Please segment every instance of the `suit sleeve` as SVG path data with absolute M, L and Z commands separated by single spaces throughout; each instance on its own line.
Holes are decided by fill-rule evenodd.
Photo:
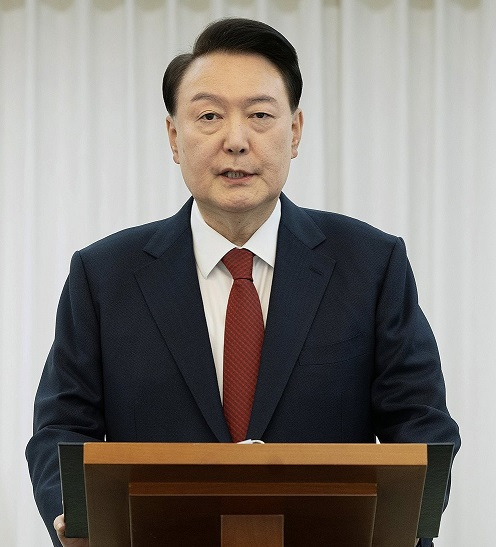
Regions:
M 457 450 L 460 443 L 457 426 L 447 410 L 445 387 L 438 350 L 431 328 L 418 303 L 416 286 L 403 241 L 398 239 L 390 258 L 376 310 L 376 339 L 375 358 L 376 368 L 372 390 L 374 410 L 375 429 L 380 442 L 417 442 L 421 443 L 452 442 Z
M 375 358 L 376 368 L 372 389 L 372 395 L 375 429 L 378 438 L 381 442 L 412 443 L 453 443 L 456 454 L 461 443 L 457 425 L 447 410 L 445 387 L 437 345 L 430 326 L 419 305 L 416 286 L 403 241 L 398 239 L 391 254 L 376 311 L 376 341 Z M 423 539 L 420 543 L 422 547 L 431 545 L 431 539 Z M 449 488 L 444 501 L 447 505 Z
M 83 442 L 104 440 L 105 431 L 98 314 L 94 306 L 80 255 L 76 253 L 72 258 L 70 273 L 64 287 L 58 307 L 54 342 L 46 362 L 35 399 L 33 435 L 26 448 L 26 453 L 36 502 L 55 545 L 60 545 L 52 526 L 54 518 L 62 512 L 61 494 L 58 461 L 58 442 Z

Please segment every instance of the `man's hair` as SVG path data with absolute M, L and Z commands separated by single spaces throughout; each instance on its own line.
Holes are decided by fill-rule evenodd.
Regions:
M 178 88 L 187 69 L 195 59 L 216 52 L 239 54 L 254 54 L 263 56 L 278 69 L 283 79 L 288 95 L 291 110 L 295 111 L 299 104 L 303 84 L 296 51 L 292 44 L 279 32 L 267 24 L 257 21 L 241 18 L 225 18 L 212 23 L 199 35 L 195 42 L 192 52 L 176 56 L 169 64 L 164 74 L 162 90 L 166 108 L 170 115 L 174 116 L 176 112 Z

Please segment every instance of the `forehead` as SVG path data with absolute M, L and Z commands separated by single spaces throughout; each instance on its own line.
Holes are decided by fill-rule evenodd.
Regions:
M 215 95 L 228 100 L 242 100 L 252 96 L 263 95 L 272 97 L 281 104 L 287 103 L 289 108 L 289 101 L 284 81 L 277 67 L 263 56 L 254 54 L 215 52 L 195 59 L 186 70 L 178 89 L 178 106 L 190 103 L 197 95 Z

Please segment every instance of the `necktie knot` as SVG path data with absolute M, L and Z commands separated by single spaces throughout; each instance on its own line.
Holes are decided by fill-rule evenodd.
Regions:
M 253 253 L 246 249 L 242 249 L 234 248 L 223 257 L 222 261 L 230 272 L 234 280 L 241 279 L 246 279 L 253 281 L 252 275 Z

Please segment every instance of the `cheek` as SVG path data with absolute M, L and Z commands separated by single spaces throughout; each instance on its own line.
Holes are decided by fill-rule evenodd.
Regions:
M 289 169 L 289 165 L 292 155 L 291 141 L 285 138 L 278 141 L 274 140 L 265 148 L 264 152 L 266 163 L 270 167 L 272 171 L 281 172 L 285 172 Z
M 178 153 L 181 165 L 183 169 L 197 169 L 201 161 L 202 156 L 201 151 L 200 145 L 196 143 L 190 141 L 181 140 L 178 144 Z
M 186 185 L 192 194 L 196 194 L 208 185 L 210 169 L 210 158 L 213 156 L 207 152 L 201 146 L 189 144 L 189 146 L 185 146 L 180 150 L 181 158 L 180 166 L 183 178 Z
M 209 158 L 212 158 L 216 150 L 217 145 L 214 139 L 204 137 L 200 138 L 196 137 L 197 138 L 184 138 L 180 144 L 180 151 L 184 161 L 188 161 L 192 165 L 196 165 L 200 166 L 208 163 Z
M 282 161 L 286 160 L 291 157 L 292 150 L 293 146 L 293 135 L 292 131 L 285 130 L 282 131 L 276 136 L 271 139 L 272 145 L 273 150 L 278 154 Z

